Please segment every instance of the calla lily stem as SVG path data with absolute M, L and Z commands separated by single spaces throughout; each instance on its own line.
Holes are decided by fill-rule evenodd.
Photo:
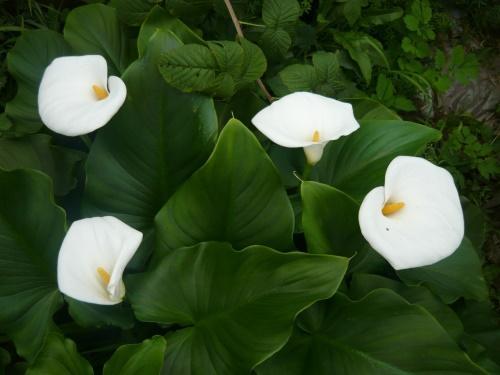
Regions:
M 302 175 L 302 180 L 305 181 L 309 180 L 310 175 L 313 167 L 314 166 L 306 162 Z

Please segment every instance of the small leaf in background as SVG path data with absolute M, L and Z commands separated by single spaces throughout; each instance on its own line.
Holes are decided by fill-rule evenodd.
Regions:
M 92 4 L 79 7 L 70 12 L 67 17 L 64 29 L 64 37 L 73 49 L 76 54 L 96 54 L 104 56 L 108 63 L 108 74 L 120 76 L 125 70 L 132 60 L 132 51 L 129 51 L 127 38 L 123 27 L 119 21 L 116 9 L 102 4 Z
M 368 5 L 368 0 L 349 0 L 345 2 L 344 1 L 343 12 L 343 13 L 348 22 L 350 26 L 353 26 L 360 17 L 361 15 L 361 11 L 362 7 L 364 7 Z
M 416 285 L 423 284 L 442 299 L 446 303 L 451 303 L 462 297 L 479 301 L 484 301 L 488 299 L 488 289 L 481 270 L 481 263 L 477 254 L 470 241 L 465 237 L 461 245 L 452 255 L 433 265 L 411 269 L 397 271 L 400 278 L 409 285 Z
M 311 181 L 302 182 L 301 188 L 302 204 L 303 209 L 302 218 L 302 223 L 309 253 L 322 253 L 338 255 L 348 257 L 352 256 L 363 247 L 365 242 L 360 231 L 358 221 L 358 216 L 359 204 L 343 192 L 336 189 L 330 186 Z
M 361 25 L 368 27 L 371 25 L 380 25 L 394 21 L 402 17 L 404 13 L 403 9 L 398 7 L 393 8 L 381 9 L 374 8 L 373 10 L 371 7 L 363 11 L 363 16 L 360 20 Z
M 56 275 L 57 256 L 65 231 L 65 212 L 54 204 L 51 180 L 40 172 L 25 170 L 18 170 L 10 172 L 0 171 L 0 213 L 0 330 L 6 333 L 14 341 L 18 354 L 30 360 L 34 358 L 43 345 L 49 332 L 55 328 L 52 322 L 52 316 L 62 303 L 62 298 L 57 288 Z
M 278 173 L 271 160 L 252 133 L 237 120 L 233 119 L 223 129 L 213 153 L 205 164 L 188 179 L 176 192 L 156 216 L 157 250 L 158 256 L 177 248 L 207 241 L 227 241 L 238 249 L 256 244 L 269 246 L 282 250 L 291 250 L 294 217 L 291 205 Z
M 9 133 L 14 133 L 14 135 L 35 133 L 43 126 L 39 116 L 37 103 L 38 87 L 45 69 L 56 57 L 70 54 L 71 50 L 69 46 L 60 34 L 49 30 L 27 30 L 18 38 L 14 47 L 8 52 L 7 59 L 8 69 L 10 73 L 15 79 L 17 83 L 17 93 L 13 100 L 6 104 L 5 113 L 8 116 L 5 121 L 10 120 L 14 127 L 6 130 Z
M 422 286 L 408 286 L 402 283 L 392 279 L 377 275 L 360 273 L 355 273 L 352 278 L 350 286 L 350 296 L 356 299 L 361 299 L 374 290 L 384 288 L 392 290 L 404 298 L 410 303 L 422 306 L 431 314 L 432 314 L 453 339 L 458 343 L 463 334 L 464 329 L 460 319 L 454 311 L 426 288 Z
M 266 27 L 261 37 L 261 43 L 267 55 L 271 57 L 281 57 L 285 55 L 292 43 L 289 31 L 299 19 L 301 13 L 301 9 L 297 0 L 263 0 L 262 19 Z
M 61 335 L 57 333 L 51 333 L 48 338 L 45 345 L 33 364 L 27 370 L 26 375 L 90 375 L 94 374 L 91 366 L 87 360 L 78 353 L 75 343 L 71 339 L 66 339 Z
M 203 243 L 193 247 L 178 249 L 162 259 L 150 272 L 132 276 L 127 280 L 127 286 L 134 311 L 139 320 L 164 324 L 175 323 L 182 327 L 167 337 L 168 344 L 164 368 L 165 373 L 189 373 L 195 375 L 224 374 L 244 374 L 281 348 L 289 338 L 295 317 L 298 313 L 318 300 L 328 298 L 336 292 L 347 267 L 347 259 L 328 255 L 313 255 L 301 253 L 281 253 L 262 246 L 252 246 L 240 251 L 235 251 L 226 243 Z
M 145 340 L 139 344 L 124 345 L 120 347 L 114 352 L 112 356 L 105 364 L 103 370 L 103 375 L 159 375 L 163 366 L 166 344 L 166 340 L 161 336 L 155 336 L 150 339 Z
M 0 139 L 0 168 L 5 170 L 24 169 L 26 168 L 39 170 L 50 176 L 54 184 L 54 193 L 59 196 L 65 195 L 76 186 L 76 175 L 80 165 L 86 154 L 72 149 L 52 145 L 50 136 L 43 134 L 36 134 L 21 138 L 11 139 Z
M 326 147 L 322 158 L 313 171 L 312 177 L 316 180 L 331 185 L 360 201 L 368 191 L 377 186 L 382 186 L 384 181 L 386 168 L 392 159 L 399 155 L 415 155 L 423 151 L 428 143 L 439 139 L 441 135 L 439 131 L 419 124 L 402 121 L 362 120 L 360 129 L 348 136 L 330 143 Z
M 278 374 L 354 374 L 358 375 L 409 374 L 432 372 L 440 373 L 447 372 L 474 374 L 485 374 L 482 370 L 473 363 L 430 314 L 421 307 L 412 305 L 392 291 L 385 289 L 377 289 L 358 301 L 353 301 L 341 294 L 335 295 L 332 299 L 314 305 L 299 316 L 292 337 L 283 349 L 257 368 L 257 375 Z

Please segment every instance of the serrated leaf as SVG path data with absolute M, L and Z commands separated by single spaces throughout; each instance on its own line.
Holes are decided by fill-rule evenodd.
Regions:
M 207 162 L 184 183 L 168 201 L 156 217 L 157 249 L 158 254 L 164 254 L 180 247 L 187 246 L 206 241 L 226 241 L 239 249 L 255 244 L 270 246 L 282 250 L 292 250 L 293 211 L 277 171 L 268 156 L 252 133 L 239 121 L 232 119 L 223 129 L 213 153 Z
M 274 29 L 270 28 L 266 28 L 261 37 L 260 41 L 267 55 L 277 57 L 283 57 L 286 53 L 292 44 L 292 40 L 288 32 L 281 28 Z
M 300 6 L 297 0 L 263 0 L 262 17 L 263 21 L 269 28 L 285 28 L 295 23 L 299 19 L 301 12 Z
M 328 255 L 313 255 L 301 253 L 281 253 L 262 246 L 252 246 L 240 251 L 235 251 L 226 243 L 215 243 L 211 242 L 176 250 L 167 256 L 148 273 L 130 277 L 127 282 L 131 303 L 138 319 L 163 324 L 177 323 L 181 328 L 166 337 L 168 341 L 164 373 L 187 373 L 195 375 L 228 374 L 247 374 L 255 366 L 280 349 L 289 337 L 295 316 L 302 310 L 317 300 L 327 298 L 335 293 L 347 268 L 347 259 Z
M 255 44 L 243 38 L 244 39 L 239 39 L 239 41 L 243 50 L 243 63 L 242 67 L 237 84 L 237 89 L 239 89 L 247 84 L 255 81 L 263 75 L 267 68 L 267 62 L 264 54 L 260 48 Z

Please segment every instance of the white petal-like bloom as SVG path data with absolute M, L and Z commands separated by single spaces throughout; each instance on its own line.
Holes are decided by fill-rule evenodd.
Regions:
M 96 217 L 84 219 L 73 222 L 65 237 L 60 250 L 58 258 L 57 270 L 58 286 L 61 292 L 72 298 L 89 303 L 107 305 L 113 305 L 121 302 L 125 294 L 125 286 L 121 278 L 126 266 L 137 250 L 142 240 L 142 233 L 132 228 L 116 218 L 108 216 L 106 217 Z
M 54 132 L 68 136 L 75 136 L 89 133 L 105 125 L 118 111 L 125 101 L 127 89 L 124 83 L 119 77 L 113 76 L 107 77 L 107 61 L 100 55 L 86 55 L 84 56 L 67 56 L 54 59 L 44 72 L 39 88 L 38 97 L 38 108 L 41 119 L 46 126 Z
M 464 235 L 464 219 L 458 193 L 450 172 L 420 157 L 398 156 L 388 166 L 385 177 L 385 186 L 375 188 L 366 195 L 359 210 L 359 222 L 362 234 L 372 247 L 378 252 L 397 270 L 419 267 L 433 264 L 449 256 L 459 247 Z
M 314 165 L 320 160 L 325 146 L 328 142 L 349 134 L 358 129 L 359 125 L 354 116 L 351 104 L 343 102 L 316 94 L 307 92 L 295 92 L 281 98 L 259 112 L 253 117 L 252 122 L 262 133 L 275 143 L 281 146 L 291 148 L 303 147 L 309 164 Z

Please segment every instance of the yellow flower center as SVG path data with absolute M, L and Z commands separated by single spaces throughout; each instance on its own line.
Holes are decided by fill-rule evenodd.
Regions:
M 109 286 L 108 285 L 110 281 L 110 274 L 103 268 L 98 266 L 97 271 L 98 274 L 105 286 Z
M 92 84 L 92 88 L 97 99 L 100 100 L 106 99 L 109 95 L 105 88 L 102 87 L 94 84 L 93 86 Z
M 397 202 L 395 203 L 386 203 L 382 209 L 382 212 L 384 216 L 390 215 L 398 211 L 404 207 L 406 203 L 402 202 Z
M 312 136 L 312 141 L 315 142 L 319 142 L 320 140 L 320 135 L 319 131 L 315 130 Z

